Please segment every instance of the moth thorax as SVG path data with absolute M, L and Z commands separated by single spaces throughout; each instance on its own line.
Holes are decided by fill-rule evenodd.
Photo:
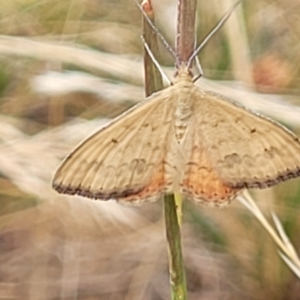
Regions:
M 190 118 L 192 114 L 192 111 L 190 105 L 184 101 L 179 101 L 178 105 L 175 112 L 175 120 L 174 124 L 175 128 L 175 136 L 178 143 L 181 143 L 185 135 L 187 127 L 189 123 Z

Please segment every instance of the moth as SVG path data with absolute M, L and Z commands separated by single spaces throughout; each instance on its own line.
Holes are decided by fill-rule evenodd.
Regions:
M 173 84 L 165 89 L 150 96 L 109 123 L 76 147 L 65 159 L 54 175 L 53 188 L 60 193 L 83 196 L 94 199 L 107 200 L 112 199 L 129 204 L 138 204 L 159 199 L 164 193 L 179 193 L 196 203 L 202 203 L 214 206 L 223 206 L 235 198 L 243 189 L 254 188 L 266 188 L 300 175 L 300 141 L 294 134 L 278 123 L 251 111 L 216 93 L 204 90 L 195 85 L 190 68 L 190 60 L 196 56 L 198 49 L 187 62 L 178 64 Z

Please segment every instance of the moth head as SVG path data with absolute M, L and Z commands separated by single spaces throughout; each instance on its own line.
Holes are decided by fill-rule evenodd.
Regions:
M 182 63 L 177 67 L 174 75 L 175 81 L 175 82 L 179 80 L 191 81 L 192 83 L 193 73 L 192 71 L 186 64 Z

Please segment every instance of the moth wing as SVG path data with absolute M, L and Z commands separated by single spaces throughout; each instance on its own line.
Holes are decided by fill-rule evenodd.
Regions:
M 210 104 L 207 105 L 202 93 L 198 92 L 198 88 L 195 88 L 191 96 L 193 100 L 193 106 L 192 104 L 193 113 L 187 131 L 183 148 L 184 158 L 183 171 L 180 183 L 180 192 L 189 199 L 197 204 L 199 203 L 211 206 L 222 206 L 226 205 L 235 198 L 242 188 L 237 188 L 226 183 L 226 181 L 220 176 L 220 172 L 215 166 L 215 160 L 211 152 L 211 145 L 218 142 L 219 139 L 224 138 L 212 132 L 209 126 L 202 126 L 206 121 L 210 123 L 211 122 L 210 117 L 214 109 Z M 206 140 L 209 136 L 209 142 Z
M 274 185 L 280 182 L 300 175 L 300 142 L 296 136 L 280 124 L 258 114 L 252 112 L 235 103 L 230 101 L 219 95 L 211 92 L 199 92 L 199 100 L 195 108 L 201 116 L 198 120 L 197 128 L 202 132 L 203 138 L 203 146 L 207 149 L 210 162 L 221 178 L 227 185 L 237 188 L 262 188 Z
M 167 142 L 171 133 L 171 127 L 174 105 L 172 101 L 172 89 L 168 88 L 155 94 L 126 112 L 85 140 L 68 155 L 56 172 L 53 181 L 53 188 L 61 193 L 76 194 L 90 198 L 106 200 L 111 198 L 129 203 L 137 203 L 157 200 L 166 188 L 164 173 L 163 162 Z

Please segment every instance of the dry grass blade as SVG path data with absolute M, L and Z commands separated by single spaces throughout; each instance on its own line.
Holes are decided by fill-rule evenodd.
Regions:
M 61 62 L 101 71 L 105 74 L 110 75 L 125 81 L 134 81 L 143 84 L 142 75 L 141 64 L 130 59 L 125 58 L 107 53 L 93 50 L 77 44 L 47 41 L 39 39 L 33 39 L 0 35 L 0 54 L 24 57 L 33 57 L 34 59 L 41 60 Z M 135 69 L 135 73 L 131 71 Z
M 294 247 L 291 243 L 290 240 L 285 232 L 283 227 L 278 217 L 273 213 L 272 212 L 272 217 L 278 232 L 281 238 L 281 239 L 289 251 L 291 258 L 292 256 L 294 261 L 298 261 L 297 265 L 300 267 L 300 263 L 298 255 Z
M 243 15 L 243 2 L 240 0 L 239 4 L 224 28 L 225 32 L 226 32 L 230 51 L 230 58 L 232 62 L 232 67 L 235 79 L 243 82 L 250 86 L 253 86 L 252 69 L 251 59 L 249 51 L 241 51 L 241 49 L 249 49 L 249 45 L 246 30 L 245 21 Z M 217 1 L 213 1 L 214 5 L 214 9 L 218 12 L 218 15 L 222 15 L 223 11 L 225 10 L 236 2 L 235 0 L 226 0 L 221 2 Z
M 294 262 L 281 252 L 279 250 L 279 254 L 283 260 L 294 273 L 300 280 L 300 268 L 294 264 Z
M 238 197 L 238 200 L 246 207 L 250 210 L 252 214 L 256 217 L 278 246 L 284 254 L 278 252 L 283 259 L 296 275 L 300 274 L 300 262 L 299 257 L 296 252 L 294 248 L 286 234 L 277 216 L 273 212 L 272 216 L 276 227 L 279 233 L 278 235 L 274 229 L 265 217 L 248 192 L 244 192 L 244 194 Z
M 297 253 L 295 249 L 287 235 L 278 217 L 273 213 L 272 212 L 272 217 L 278 232 L 281 238 L 289 252 L 290 253 L 289 257 L 288 257 L 280 251 L 278 251 L 278 252 L 281 257 L 290 268 L 300 280 L 300 261 Z

